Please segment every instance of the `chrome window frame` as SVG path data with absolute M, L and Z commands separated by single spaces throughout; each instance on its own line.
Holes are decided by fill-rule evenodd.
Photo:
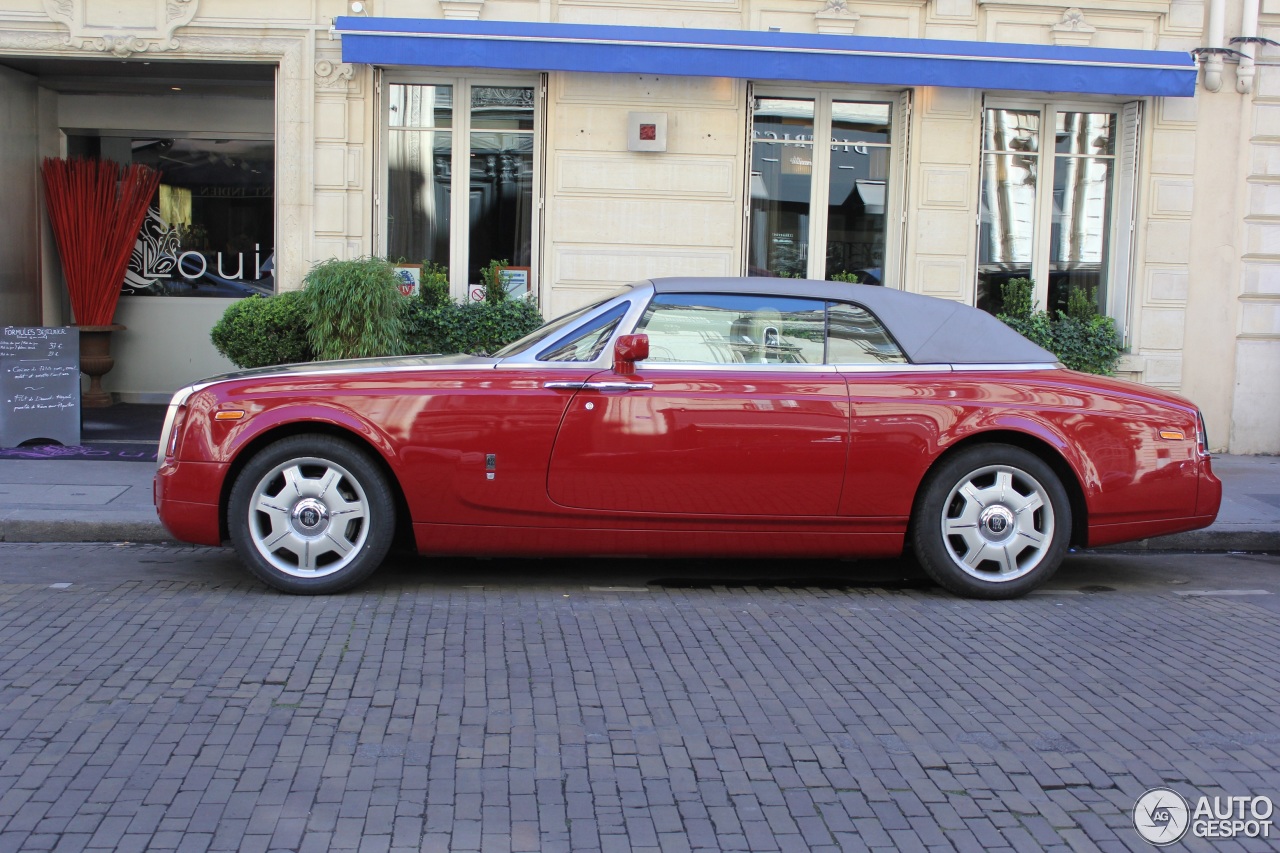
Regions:
M 612 367 L 614 343 L 621 334 L 630 334 L 653 295 L 654 290 L 651 284 L 643 282 L 596 306 L 551 341 L 541 341 L 520 352 L 504 357 L 494 365 L 496 369 L 537 367 L 543 369 L 559 368 L 580 370 L 586 368 L 606 369 Z M 631 302 L 630 306 L 619 320 L 613 333 L 597 358 L 591 362 L 569 361 L 544 361 L 538 359 L 538 355 L 558 342 L 580 333 L 583 328 L 624 302 Z
M 614 344 L 620 336 L 633 333 L 641 318 L 656 294 L 653 284 L 646 281 L 637 284 L 599 305 L 549 343 L 544 342 L 498 361 L 492 366 L 496 369 L 528 368 L 577 370 L 590 369 L 612 369 Z M 834 372 L 842 374 L 903 374 L 981 372 L 1026 372 L 1063 368 L 1062 363 L 1038 362 L 967 364 L 963 363 L 911 363 L 856 364 L 823 362 L 819 364 L 768 363 L 712 364 L 697 362 L 639 362 L 643 370 L 665 372 L 698 370 L 712 373 L 743 372 L 778 373 L 782 371 L 805 372 Z M 621 303 L 631 302 L 599 357 L 591 362 L 540 361 L 536 356 L 550 346 L 580 332 L 582 328 Z M 870 309 L 860 303 L 829 299 L 827 301 L 853 305 L 870 314 L 897 345 L 893 331 Z

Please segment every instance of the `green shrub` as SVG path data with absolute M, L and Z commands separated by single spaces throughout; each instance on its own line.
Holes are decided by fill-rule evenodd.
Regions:
M 448 273 L 448 268 L 434 262 L 424 260 L 422 264 L 419 297 L 423 304 L 432 307 L 442 305 L 450 301 Z
M 1113 375 L 1122 351 L 1113 318 L 1096 314 L 1087 319 L 1074 318 L 1064 314 L 1054 324 L 1053 351 L 1065 365 L 1074 370 L 1103 375 Z
M 252 296 L 231 304 L 211 331 L 212 342 L 220 353 L 241 368 L 248 368 L 311 361 L 315 356 L 308 339 L 305 308 L 300 291 L 288 291 L 270 297 Z
M 522 298 L 493 303 L 488 301 L 460 303 L 451 300 L 441 304 L 429 305 L 423 300 L 409 301 L 405 307 L 405 352 L 418 353 L 451 354 L 457 353 L 486 354 L 491 353 L 540 327 L 543 320 L 535 302 L 529 299 Z
M 1112 318 L 1098 314 L 1095 302 L 1090 292 L 1084 288 L 1074 288 L 1069 294 L 1067 311 L 1059 311 L 1054 318 L 1048 312 L 1036 310 L 1033 297 L 1034 284 L 1030 279 L 1020 278 L 1008 281 L 1001 287 L 1005 310 L 997 317 L 1036 344 L 1054 353 L 1062 363 L 1071 369 L 1101 375 L 1113 375 L 1122 351 L 1120 338 Z
M 1069 291 L 1066 315 L 1071 318 L 1084 321 L 1091 320 L 1099 315 L 1094 294 L 1095 288 L 1079 287 L 1074 287 Z
M 1034 312 L 1034 282 L 1028 278 L 1015 278 L 1009 280 L 1000 287 L 1003 299 L 1003 316 L 1021 320 L 1029 320 Z
M 402 322 L 404 298 L 399 291 L 393 265 L 385 259 L 369 257 L 350 260 L 331 259 L 318 264 L 305 277 L 303 295 L 309 326 L 308 335 L 319 360 L 395 355 L 403 351 Z

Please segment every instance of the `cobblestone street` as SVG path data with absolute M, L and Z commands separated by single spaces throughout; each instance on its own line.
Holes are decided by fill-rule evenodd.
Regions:
M 1273 557 L 1092 555 L 1071 558 L 1049 589 L 1012 603 L 958 600 L 920 582 L 861 578 L 845 564 L 804 565 L 805 581 L 670 563 L 451 562 L 439 574 L 395 565 L 350 595 L 306 599 L 271 593 L 242 574 L 230 552 L 193 548 L 1 545 L 0 568 L 0 850 L 779 850 L 1147 850 L 1132 824 L 1134 800 L 1148 788 L 1166 784 L 1185 795 L 1280 795 L 1279 559 Z M 1187 838 L 1185 850 L 1274 850 L 1276 839 L 1209 841 Z

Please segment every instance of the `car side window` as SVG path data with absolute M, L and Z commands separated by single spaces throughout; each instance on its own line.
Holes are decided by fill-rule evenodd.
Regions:
M 759 364 L 764 365 L 821 364 L 823 359 L 825 305 L 821 300 L 748 294 L 682 294 L 657 294 L 647 308 L 635 331 L 648 335 L 650 355 L 647 361 L 688 364 Z
M 536 360 L 543 361 L 585 363 L 594 361 L 598 358 L 611 337 L 619 322 L 630 306 L 630 302 L 624 302 L 595 318 L 554 343 L 550 348 L 539 353 Z
M 827 337 L 827 362 L 833 364 L 907 364 L 908 359 L 887 331 L 872 314 L 859 306 L 842 303 L 831 303 L 829 307 Z

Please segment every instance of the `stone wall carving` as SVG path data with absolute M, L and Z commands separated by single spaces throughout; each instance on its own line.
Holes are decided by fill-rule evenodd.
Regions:
M 105 0 L 41 0 L 46 12 L 52 20 L 68 28 L 64 43 L 78 49 L 108 53 L 123 58 L 136 53 L 150 53 L 179 50 L 181 43 L 174 35 L 176 30 L 190 23 L 198 12 L 199 0 L 153 0 L 150 10 L 140 3 L 137 9 Z
M 826 0 L 822 9 L 815 14 L 817 31 L 821 34 L 852 35 L 861 16 L 856 12 L 849 9 L 847 0 Z
M 1084 12 L 1079 8 L 1072 7 L 1065 10 L 1061 21 L 1051 27 L 1054 44 L 1063 45 L 1088 46 L 1097 30 L 1085 20 Z
M 329 60 L 322 59 L 315 63 L 316 85 L 321 88 L 330 89 L 345 89 L 354 76 L 355 72 L 354 66 L 349 63 L 335 63 Z
M 440 0 L 440 5 L 445 19 L 476 20 L 480 18 L 484 4 L 484 0 Z

